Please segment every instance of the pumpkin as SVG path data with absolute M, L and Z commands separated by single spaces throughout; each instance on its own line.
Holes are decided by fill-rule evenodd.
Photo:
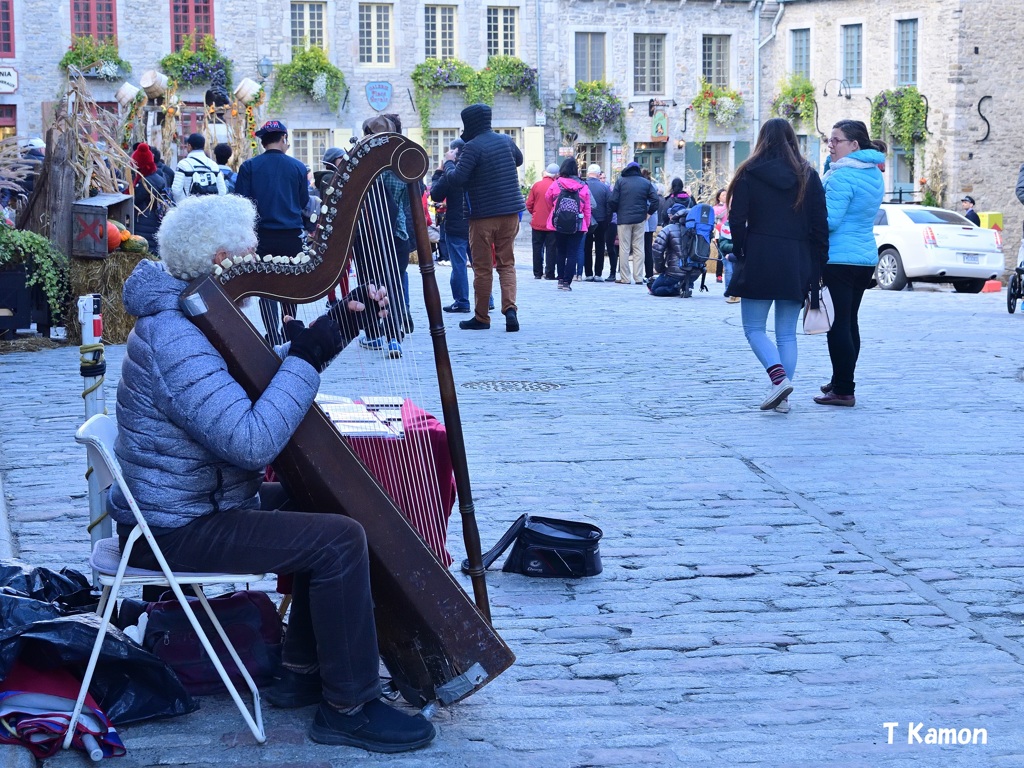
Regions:
M 129 239 L 133 235 L 126 229 L 120 232 L 121 243 L 123 243 Z
M 125 252 L 140 253 L 148 252 L 149 248 L 148 243 L 145 238 L 137 235 L 131 235 L 128 239 L 124 241 L 121 247 Z
M 120 231 L 124 232 L 127 228 L 125 225 L 118 221 L 113 219 L 108 219 L 108 222 L 113 224 Z
M 107 223 L 107 240 L 108 252 L 112 252 L 118 248 L 122 242 L 121 237 L 121 232 L 113 222 L 109 221 Z

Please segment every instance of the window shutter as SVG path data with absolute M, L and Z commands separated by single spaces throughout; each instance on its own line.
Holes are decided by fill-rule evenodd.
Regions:
M 736 141 L 734 144 L 734 169 L 749 157 L 750 153 L 750 142 L 744 141 Z
M 690 142 L 685 145 L 685 169 L 684 182 L 688 184 L 691 179 L 702 179 L 702 152 L 701 145 L 696 142 Z

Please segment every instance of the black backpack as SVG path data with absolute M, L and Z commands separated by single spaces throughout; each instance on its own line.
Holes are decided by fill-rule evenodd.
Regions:
M 186 179 L 184 186 L 187 191 L 187 196 L 215 195 L 219 193 L 217 182 L 217 175 L 220 171 L 219 168 L 215 170 L 195 163 L 192 171 L 182 171 Z
M 553 208 L 553 223 L 556 232 L 564 234 L 574 234 L 580 231 L 583 214 L 579 190 L 563 187 L 559 183 L 560 191 Z

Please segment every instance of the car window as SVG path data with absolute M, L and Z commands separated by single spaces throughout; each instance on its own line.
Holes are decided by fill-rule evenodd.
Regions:
M 880 208 L 877 213 L 873 222 L 874 226 L 883 226 L 887 225 L 887 215 L 885 211 Z
M 972 226 L 971 222 L 966 219 L 962 216 L 951 211 L 932 209 L 904 209 L 904 212 L 913 223 L 920 224 L 947 224 L 965 226 Z

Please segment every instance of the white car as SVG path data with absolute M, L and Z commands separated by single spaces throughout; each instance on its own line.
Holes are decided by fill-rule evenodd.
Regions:
M 873 231 L 879 254 L 879 261 L 875 275 L 879 287 L 886 290 L 901 290 L 910 282 L 952 283 L 958 293 L 980 293 L 987 280 L 1001 278 L 1005 270 L 1000 231 L 977 227 L 961 215 L 944 209 L 911 204 L 883 204 L 875 218 Z

